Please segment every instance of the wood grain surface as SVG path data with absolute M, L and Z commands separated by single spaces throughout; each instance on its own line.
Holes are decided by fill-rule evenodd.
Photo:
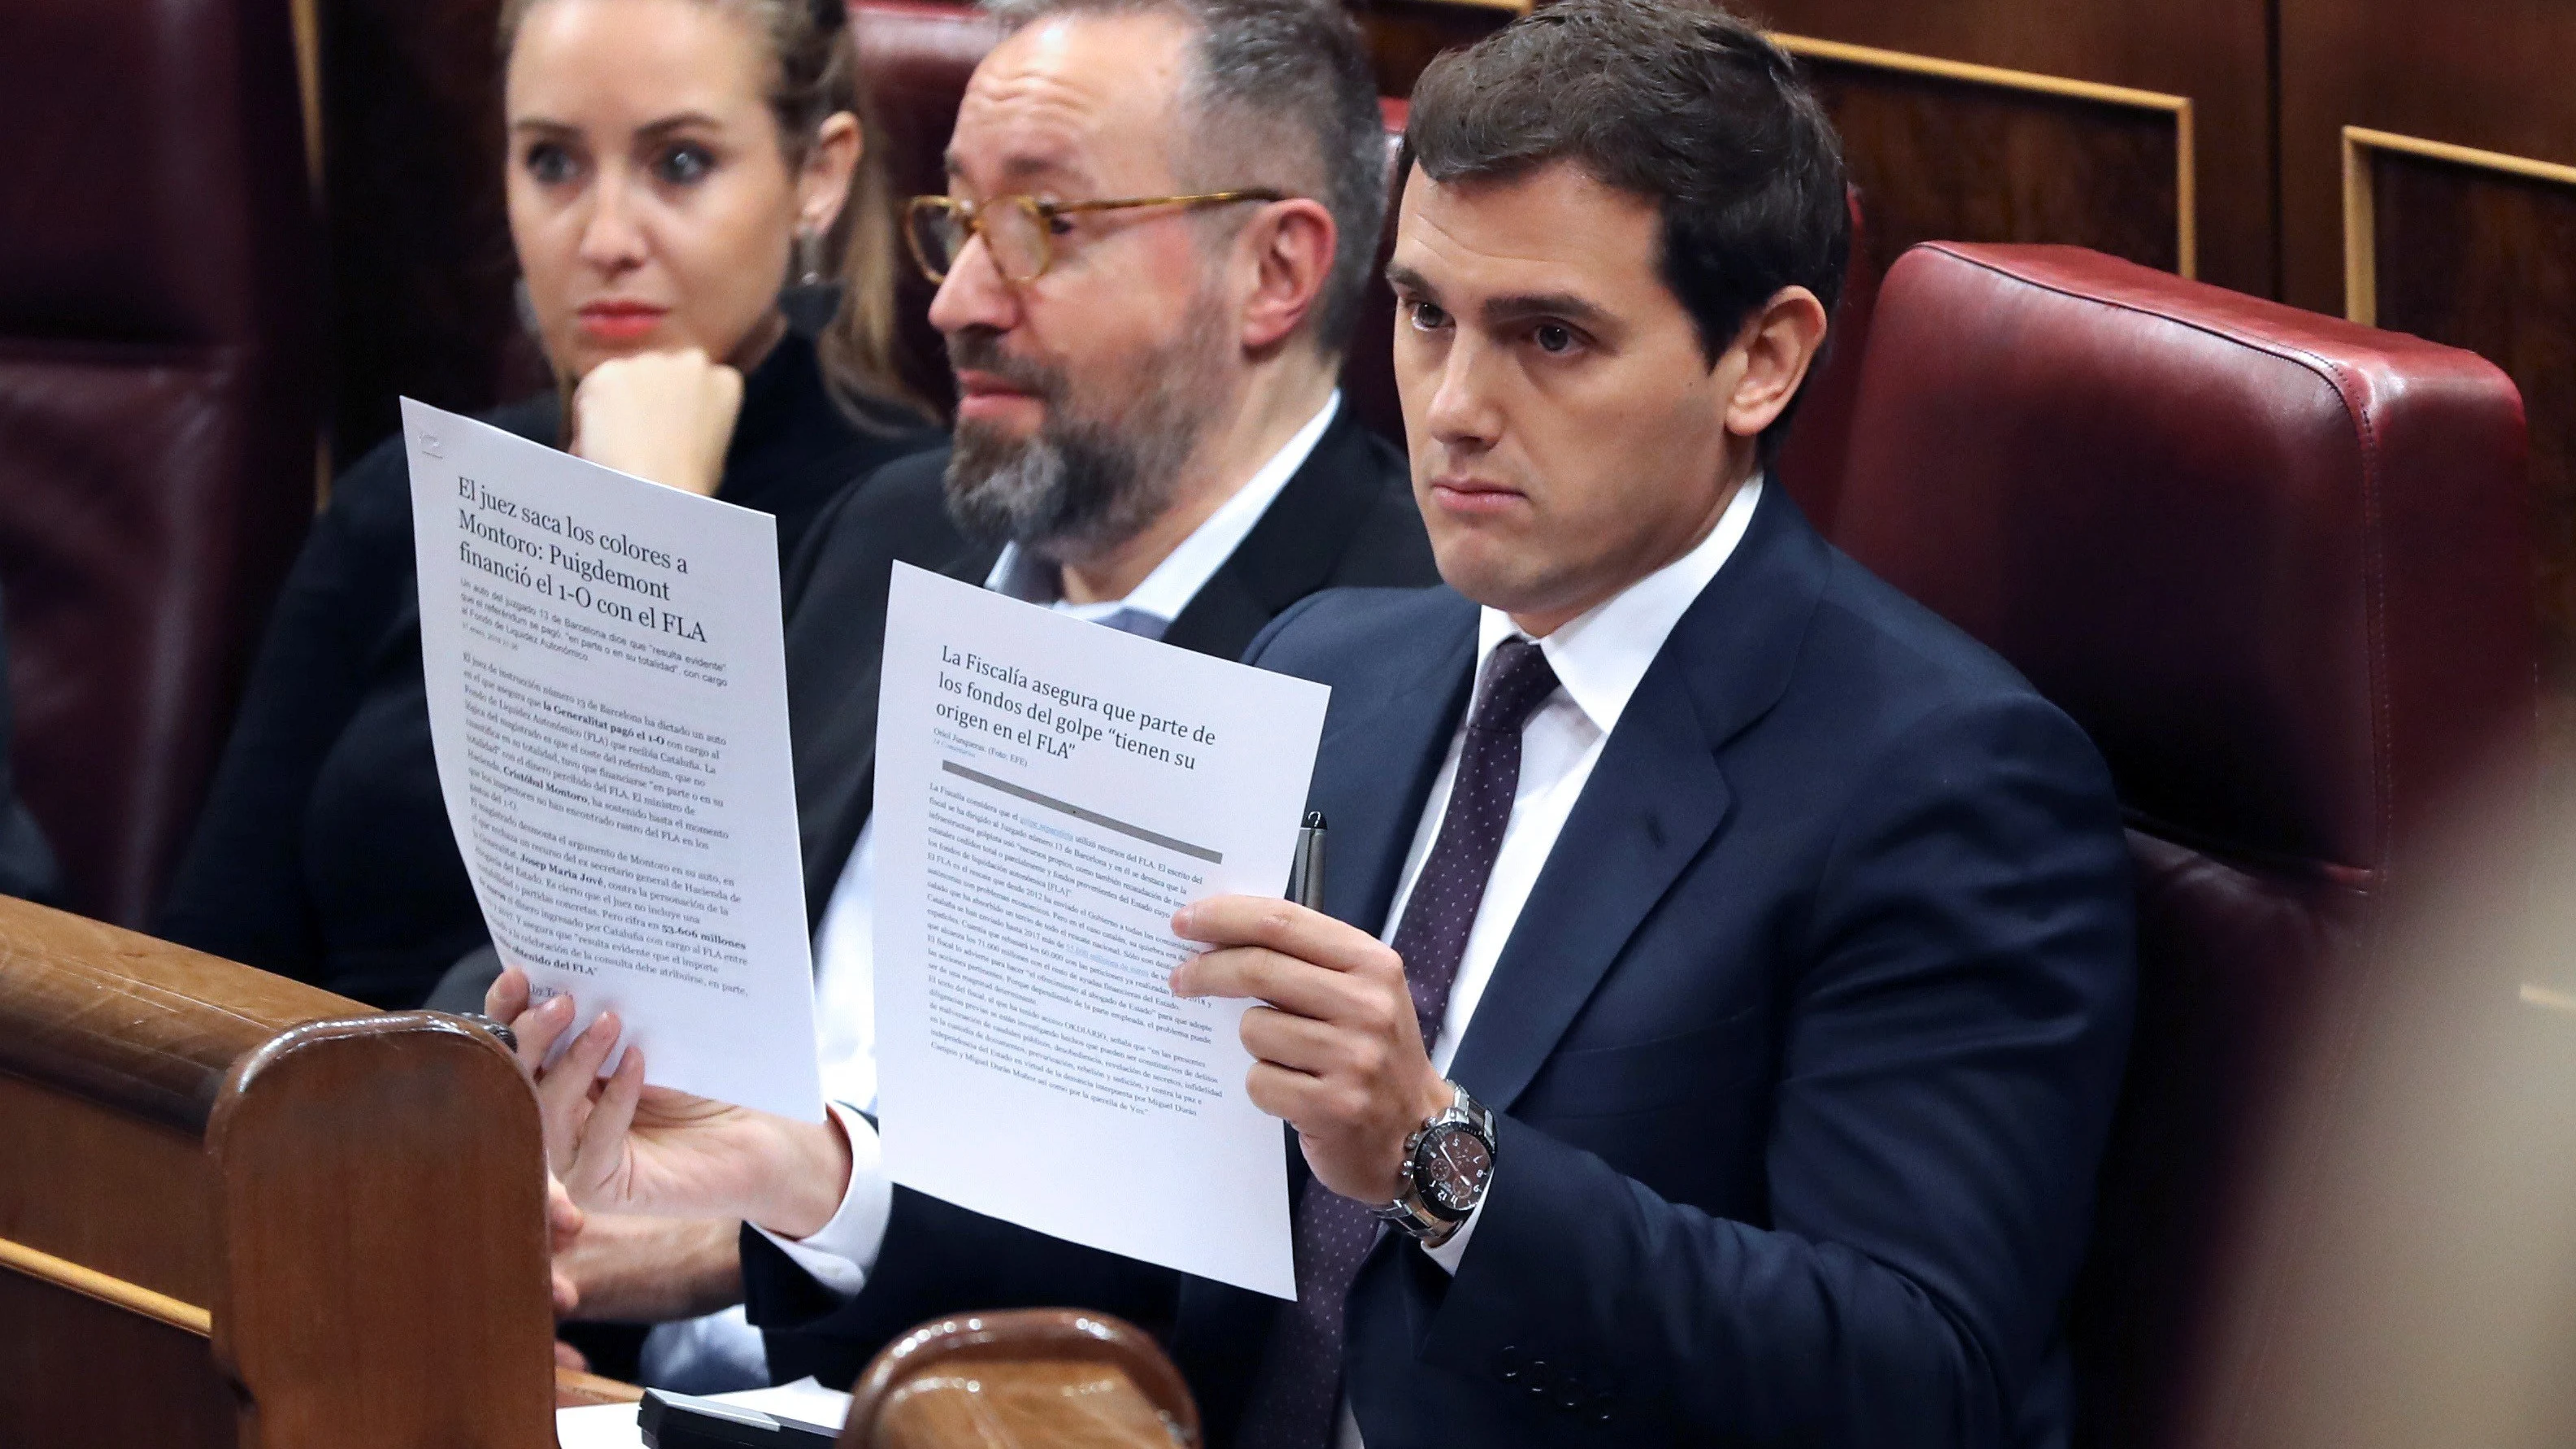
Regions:
M 382 1013 L 252 969 L 14 900 L 0 899 L 0 1197 L 0 1397 L 0 1444 L 250 1444 L 285 1449 L 365 1443 L 397 1449 L 536 1449 L 551 1444 L 555 1398 L 542 1161 L 534 1099 L 520 1068 L 492 1037 L 451 1016 Z

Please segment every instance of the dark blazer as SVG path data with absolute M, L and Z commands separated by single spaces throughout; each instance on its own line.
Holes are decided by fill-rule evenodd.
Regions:
M 1503 1115 L 1493 1188 L 1454 1280 L 1403 1240 L 1382 1239 L 1349 1298 L 1346 1386 L 1370 1449 L 1455 1444 L 2041 1445 L 2065 1442 L 2072 1412 L 2059 1311 L 2081 1251 L 2132 1010 L 2133 940 L 2126 847 L 2107 772 L 2080 730 L 1995 657 L 1832 550 L 1778 491 L 1766 495 L 1737 554 L 1682 619 L 1633 696 L 1526 905 L 1452 1065 L 1455 1078 Z M 1329 912 L 1373 930 L 1383 925 L 1407 847 L 1468 695 L 1478 610 L 1450 591 L 1325 594 L 1284 615 L 1248 657 L 1334 687 L 1312 799 L 1334 826 Z M 1274 1304 L 1193 1279 L 1176 1290 L 1173 1345 L 1221 1442 L 1239 1410 Z M 907 1236 L 893 1274 L 906 1287 L 950 1275 L 990 1291 L 993 1244 Z
M 280 594 L 209 797 L 155 929 L 166 938 L 392 1009 L 419 1005 L 453 963 L 490 939 L 445 811 L 432 749 L 421 657 L 410 487 L 398 437 L 376 447 L 338 479 Z M 830 500 L 888 460 L 933 444 L 937 434 L 888 410 L 874 430 L 855 425 L 828 394 L 813 343 L 791 331 L 748 378 L 717 497 L 776 516 L 783 563 Z M 551 393 L 485 414 L 485 422 L 550 445 L 561 435 L 560 404 Z
M 891 569 L 897 560 L 978 584 L 987 579 L 1000 546 L 969 541 L 950 523 L 943 499 L 944 448 L 894 462 L 820 518 L 786 576 L 786 662 L 809 919 L 816 925 L 870 811 L 880 658 Z M 1284 609 L 1320 589 L 1356 586 L 1418 587 L 1439 582 L 1402 454 L 1362 425 L 1346 402 L 1308 457 L 1234 553 L 1196 594 L 1162 637 L 1172 645 L 1233 659 Z

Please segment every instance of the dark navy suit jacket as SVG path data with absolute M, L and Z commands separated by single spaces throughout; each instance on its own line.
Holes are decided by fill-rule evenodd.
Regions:
M 1452 1076 L 1503 1115 L 1494 1181 L 1455 1279 L 1402 1239 L 1383 1238 L 1349 1299 L 1346 1386 L 1370 1449 L 1517 1444 L 2029 1445 L 2063 1442 L 2071 1412 L 2059 1311 L 2078 1258 L 2130 1023 L 2133 943 L 2126 849 L 2107 773 L 2084 735 L 2005 664 L 1832 549 L 1772 490 L 1735 555 L 1680 622 L 1629 702 L 1524 909 L 1452 1064 Z M 1331 914 L 1376 931 L 1470 688 L 1478 612 L 1448 591 L 1324 593 L 1281 616 L 1246 657 L 1334 687 L 1312 799 L 1332 822 Z M 1231 1426 L 1274 1310 L 1269 1301 L 1193 1279 L 1174 1294 L 1173 1346 L 1220 1437 Z M 948 1247 L 918 1244 L 903 1273 L 956 1266 Z

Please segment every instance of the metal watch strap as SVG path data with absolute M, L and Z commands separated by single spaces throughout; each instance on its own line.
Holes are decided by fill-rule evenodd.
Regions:
M 1415 1175 L 1421 1146 L 1432 1131 L 1444 1125 L 1461 1125 L 1473 1131 L 1484 1141 L 1489 1159 L 1494 1154 L 1495 1136 L 1492 1114 L 1453 1081 L 1449 1083 L 1455 1097 L 1451 1106 L 1421 1123 L 1408 1138 L 1404 1146 L 1399 1195 L 1390 1203 L 1370 1209 L 1372 1215 L 1420 1241 L 1438 1243 L 1465 1221 L 1466 1213 L 1454 1218 L 1442 1215 L 1425 1197 Z

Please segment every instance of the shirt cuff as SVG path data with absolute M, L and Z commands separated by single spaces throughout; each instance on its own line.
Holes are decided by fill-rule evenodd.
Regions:
M 861 1114 L 837 1102 L 828 1104 L 848 1137 L 852 1158 L 850 1181 L 837 1211 L 825 1225 L 806 1238 L 790 1239 L 753 1225 L 825 1288 L 845 1298 L 859 1294 L 882 1248 L 891 1210 L 892 1184 L 882 1165 L 881 1141 L 874 1126 Z
M 1490 1180 L 1485 1191 L 1466 1219 L 1455 1232 L 1437 1246 L 1423 1244 L 1423 1250 L 1430 1259 L 1451 1276 L 1455 1276 L 1480 1218 L 1485 1203 L 1491 1196 Z

